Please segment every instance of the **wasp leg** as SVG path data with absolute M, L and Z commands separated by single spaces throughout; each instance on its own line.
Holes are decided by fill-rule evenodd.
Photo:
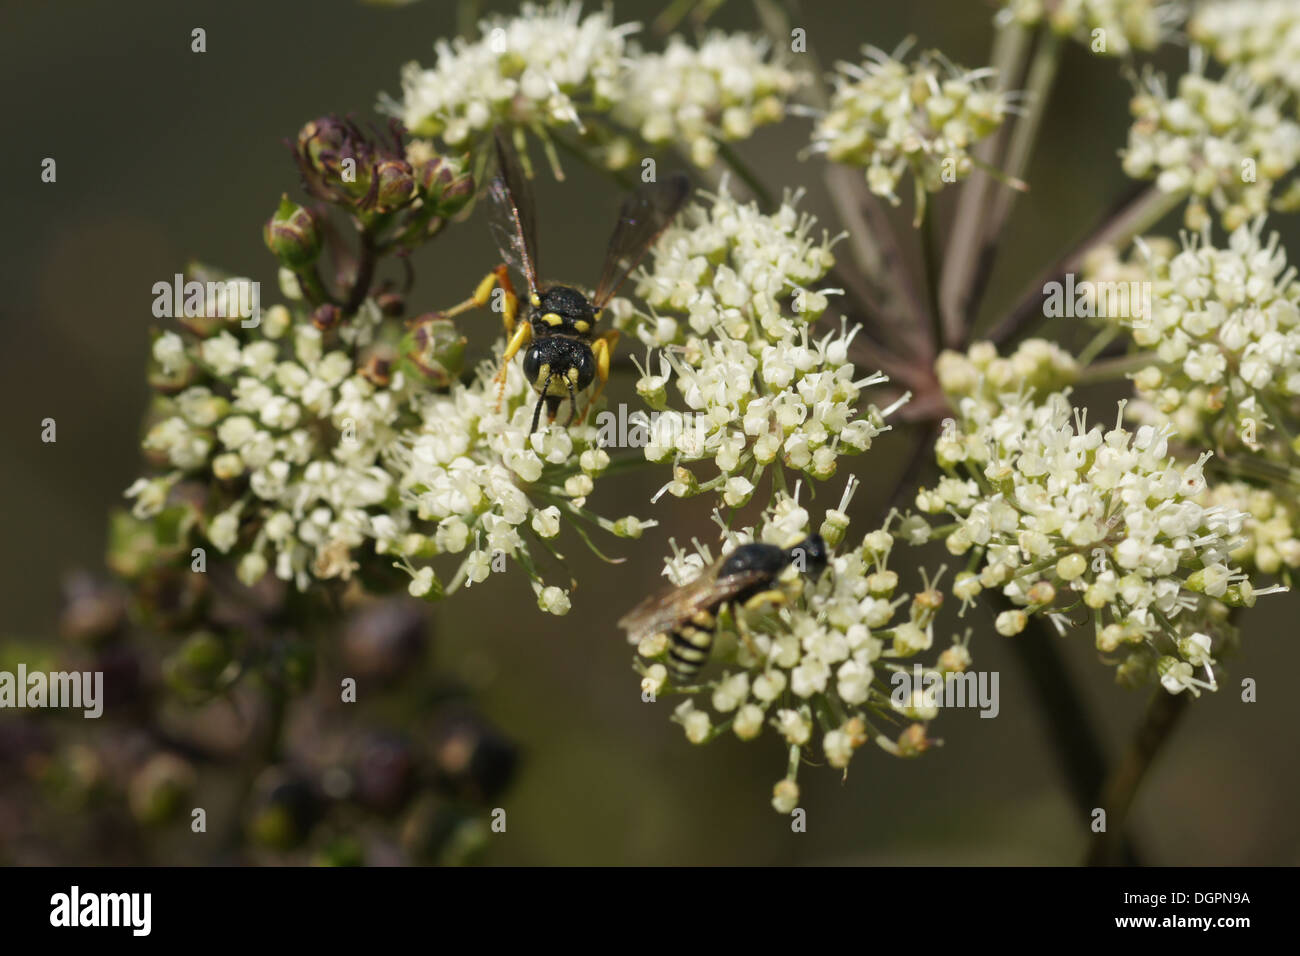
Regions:
M 788 603 L 788 597 L 784 591 L 777 589 L 770 589 L 758 593 L 746 600 L 743 606 L 745 610 L 753 610 L 764 605 L 779 606 Z
M 763 663 L 763 658 L 753 640 L 748 627 L 745 621 L 743 612 L 739 612 L 734 615 L 734 619 L 738 635 L 756 662 Z
M 510 280 L 507 266 L 503 264 L 497 267 L 480 281 L 473 294 L 466 300 L 439 314 L 444 318 L 450 318 L 474 308 L 480 308 L 486 306 L 490 300 L 494 288 L 499 286 L 504 293 L 503 320 L 507 335 L 513 334 L 518 310 L 518 299 Z
M 525 321 L 518 324 L 509 340 L 501 361 L 500 369 L 495 378 L 498 387 L 496 409 L 499 412 L 503 398 L 508 365 L 515 355 L 532 340 L 532 328 L 529 322 Z
M 617 330 L 609 330 L 596 339 L 592 344 L 592 350 L 596 365 L 597 384 L 581 414 L 578 418 L 580 424 L 584 424 L 590 410 L 601 395 L 608 380 L 613 351 L 620 334 Z

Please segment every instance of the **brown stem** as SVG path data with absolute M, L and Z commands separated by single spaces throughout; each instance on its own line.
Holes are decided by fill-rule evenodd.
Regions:
M 1101 738 L 1090 715 L 1085 701 L 1070 675 L 1057 643 L 1061 638 L 1043 618 L 1032 615 L 1024 632 L 1009 639 L 1016 657 L 1026 672 L 1038 705 L 1046 720 L 1046 730 L 1077 812 L 1089 819 L 1098 802 L 1106 777 L 1107 760 Z M 1121 824 L 1113 828 L 1117 852 L 1126 863 L 1134 864 L 1138 862 L 1135 850 L 1124 835 Z M 985 590 L 985 594 L 993 611 L 1010 609 L 1013 605 L 999 594 Z
M 373 236 L 367 229 L 361 232 L 360 247 L 360 257 L 355 277 L 346 303 L 343 308 L 344 318 L 353 316 L 363 303 L 372 283 L 377 254 Z
M 997 182 L 990 173 L 978 169 L 961 188 L 946 250 L 941 289 L 946 340 L 956 349 L 963 346 L 973 319 L 966 307 L 975 283 L 974 272 L 977 266 L 977 252 L 991 193 Z M 995 40 L 992 63 L 998 71 L 997 84 L 999 90 L 1016 89 L 1026 66 L 1030 34 L 1022 25 L 1012 21 L 1000 29 Z M 1010 127 L 980 142 L 975 148 L 975 156 L 990 167 L 1001 167 L 1010 135 Z
M 1161 688 L 1155 691 L 1128 751 L 1108 777 L 1102 789 L 1098 806 L 1106 811 L 1106 830 L 1097 835 L 1086 857 L 1087 865 L 1108 865 L 1121 862 L 1120 845 L 1125 824 L 1140 783 L 1186 712 L 1191 693 L 1170 694 Z
M 1150 226 L 1182 198 L 1178 194 L 1161 193 L 1155 186 L 1143 184 L 1134 187 L 1116 206 L 1112 207 L 1088 233 L 1031 283 L 1017 303 L 987 337 L 1000 347 L 1034 320 L 1043 317 L 1043 288 L 1052 281 L 1063 281 L 1065 274 L 1078 271 L 1088 253 L 1099 246 L 1108 244 L 1123 245 Z

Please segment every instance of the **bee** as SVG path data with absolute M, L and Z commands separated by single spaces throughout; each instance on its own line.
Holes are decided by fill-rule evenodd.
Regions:
M 717 560 L 688 583 L 649 597 L 617 622 L 634 643 L 663 634 L 669 637 L 668 669 L 676 681 L 688 679 L 701 669 L 709 657 L 720 612 L 724 604 L 751 610 L 763 604 L 778 605 L 786 602 L 788 593 L 779 586 L 778 580 L 791 565 L 811 577 L 820 574 L 827 564 L 827 547 L 820 535 L 814 534 L 787 548 L 761 543 L 744 544 Z M 738 615 L 736 621 L 744 637 L 742 620 Z
M 597 384 L 582 413 L 581 421 L 600 395 L 608 379 L 612 353 L 619 334 L 615 329 L 596 336 L 595 328 L 606 305 L 681 208 L 690 192 L 689 180 L 679 173 L 661 182 L 644 184 L 626 198 L 609 242 L 601 273 L 590 298 L 575 287 L 541 282 L 538 278 L 536 224 L 533 194 L 512 145 L 499 128 L 494 133 L 498 172 L 489 189 L 493 207 L 492 229 L 503 263 L 486 276 L 469 299 L 442 313 L 445 318 L 488 303 L 496 286 L 505 294 L 502 312 L 508 341 L 495 382 L 498 386 L 497 409 L 502 400 L 508 363 L 523 350 L 522 370 L 539 396 L 529 434 L 537 429 L 543 404 L 548 408 L 548 420 L 553 422 L 566 397 L 570 403 L 569 425 L 577 414 L 577 394 Z M 520 273 L 527 284 L 527 309 L 519 322 L 519 301 L 509 277 L 510 266 Z

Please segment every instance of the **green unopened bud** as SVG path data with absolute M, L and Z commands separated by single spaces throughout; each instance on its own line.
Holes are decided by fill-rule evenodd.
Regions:
M 314 215 L 307 209 L 289 200 L 288 196 L 284 194 L 275 213 L 264 226 L 264 240 L 267 246 L 286 267 L 301 268 L 314 262 L 319 255 L 321 248 L 321 236 Z
M 409 164 L 399 159 L 384 159 L 375 166 L 375 209 L 379 212 L 389 212 L 402 207 L 414 197 L 416 185 Z
M 635 539 L 640 538 L 645 528 L 654 526 L 657 522 L 643 522 L 634 516 L 627 516 L 614 521 L 613 532 L 618 537 Z
M 638 394 L 651 409 L 658 411 L 665 411 L 668 406 L 666 384 L 666 380 L 663 376 L 648 375 L 639 378 L 635 386 Z
M 828 547 L 832 549 L 838 548 L 843 541 L 849 522 L 848 515 L 840 511 L 832 509 L 827 511 L 819 532 Z
M 1253 607 L 1256 601 L 1254 589 L 1248 581 L 1243 581 L 1239 584 L 1228 587 L 1221 600 L 1230 607 Z
M 473 196 L 475 184 L 472 175 L 462 169 L 459 163 L 440 156 L 436 156 L 416 164 L 414 171 L 416 185 L 420 196 L 436 215 L 445 218 L 453 215 L 461 210 Z
M 466 340 L 451 321 L 428 314 L 415 319 L 410 330 L 403 338 L 398 348 L 401 364 L 419 379 L 434 387 L 445 387 L 460 374 L 463 365 Z

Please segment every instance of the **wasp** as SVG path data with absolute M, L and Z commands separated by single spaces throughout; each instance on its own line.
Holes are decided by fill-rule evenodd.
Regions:
M 721 610 L 725 604 L 748 611 L 763 605 L 780 605 L 788 600 L 787 592 L 779 586 L 784 571 L 792 566 L 810 577 L 820 574 L 827 564 L 827 548 L 821 535 L 813 534 L 788 548 L 762 543 L 743 544 L 720 558 L 685 585 L 668 589 L 646 599 L 617 622 L 634 643 L 663 634 L 669 638 L 668 669 L 676 681 L 690 678 L 703 667 L 710 653 Z M 744 637 L 742 619 L 738 614 L 735 619 Z
M 488 303 L 496 286 L 504 292 L 502 313 L 508 342 L 496 377 L 498 410 L 502 399 L 508 363 L 523 350 L 522 370 L 539 396 L 529 434 L 537 429 L 543 404 L 548 408 L 548 420 L 553 422 L 566 397 L 570 403 L 569 425 L 576 419 L 577 395 L 597 383 L 582 413 L 581 421 L 600 395 L 608 379 L 612 353 L 619 335 L 615 329 L 596 335 L 595 328 L 606 305 L 681 208 L 690 191 L 689 179 L 679 173 L 661 182 L 645 183 L 624 200 L 594 292 L 589 297 L 575 287 L 540 282 L 538 270 L 535 205 L 533 195 L 514 148 L 499 128 L 494 133 L 498 171 L 489 188 L 493 211 L 491 228 L 503 262 L 481 281 L 470 298 L 442 313 L 445 318 Z M 519 301 L 510 279 L 511 266 L 524 277 L 527 287 L 527 311 L 519 322 Z

